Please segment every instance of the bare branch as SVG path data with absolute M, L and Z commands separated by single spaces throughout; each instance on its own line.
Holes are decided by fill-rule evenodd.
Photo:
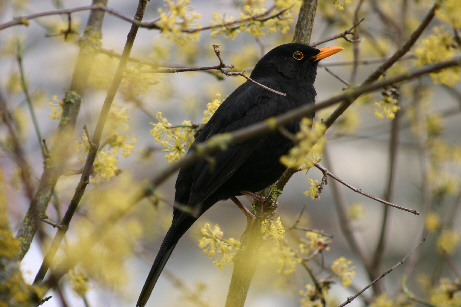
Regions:
M 384 277 L 391 272 L 400 265 L 403 264 L 408 257 L 413 254 L 413 252 L 421 246 L 425 241 L 425 239 L 422 239 L 418 245 L 408 254 L 401 260 L 382 274 L 377 278 L 356 294 L 354 296 L 350 297 L 346 300 L 347 301 L 338 306 L 341 307 L 345 306 L 350 303 L 356 298 L 373 285 Z
M 399 49 L 385 62 L 367 78 L 365 82 L 362 83 L 362 87 L 363 86 L 370 84 L 374 82 L 387 71 L 390 67 L 407 53 L 429 24 L 435 15 L 435 11 L 438 7 L 438 3 L 435 3 L 419 26 L 412 34 L 406 43 Z M 341 104 L 327 119 L 324 124 L 328 127 L 332 125 L 335 120 L 349 107 L 358 96 L 357 95 L 354 99 L 350 99 L 342 102 Z
M 93 169 L 93 164 L 97 154 L 104 127 L 115 95 L 123 77 L 123 72 L 125 69 L 139 27 L 137 24 L 133 24 L 128 34 L 127 39 L 120 62 L 118 66 L 102 108 L 93 136 L 90 147 L 81 177 L 69 206 L 61 223 L 64 229 L 59 229 L 54 238 L 48 252 L 43 261 L 40 269 L 35 278 L 34 283 L 41 282 L 45 276 L 49 267 L 53 262 L 54 257 L 66 233 L 68 227 L 84 193 Z M 142 20 L 147 3 L 147 0 L 140 0 L 138 6 L 135 16 L 135 20 Z
M 374 200 L 395 208 L 412 213 L 419 216 L 419 212 L 413 209 L 410 209 L 396 205 L 387 201 L 381 199 L 364 192 L 359 188 L 354 187 L 340 179 L 327 170 L 326 168 L 317 163 L 313 164 L 326 176 L 328 176 L 332 178 L 350 189 L 362 195 Z
M 344 31 L 344 32 L 328 37 L 320 41 L 315 42 L 310 45 L 313 47 L 315 47 L 321 44 L 340 38 L 344 38 L 347 41 L 352 43 L 355 42 L 360 42 L 360 40 L 353 40 L 348 38 L 347 35 L 353 35 L 355 34 L 351 31 L 355 28 L 362 22 L 366 19 L 363 18 L 362 19 L 349 29 Z

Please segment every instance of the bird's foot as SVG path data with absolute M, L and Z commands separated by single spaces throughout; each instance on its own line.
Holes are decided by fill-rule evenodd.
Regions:
M 248 220 L 252 222 L 251 223 L 256 219 L 255 215 L 252 214 L 238 199 L 234 196 L 230 197 L 230 198 L 240 209 L 247 217 Z

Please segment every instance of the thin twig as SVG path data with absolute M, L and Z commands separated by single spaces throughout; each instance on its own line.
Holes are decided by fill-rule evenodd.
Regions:
M 224 75 L 229 76 L 238 75 L 242 76 L 248 80 L 249 81 L 265 89 L 282 96 L 286 96 L 287 94 L 273 89 L 256 81 L 249 77 L 244 74 L 244 71 L 240 72 L 230 72 L 223 69 L 226 68 L 233 68 L 233 65 L 225 65 L 220 55 L 219 45 L 213 45 L 214 51 L 220 62 L 220 65 L 218 65 L 219 69 Z
M 129 18 L 115 11 L 114 9 L 108 8 L 102 5 L 92 5 L 90 6 L 86 6 L 74 8 L 49 11 L 22 16 L 15 17 L 13 20 L 0 25 L 0 30 L 2 30 L 14 26 L 23 25 L 28 26 L 30 21 L 38 18 L 55 15 L 67 15 L 69 16 L 73 13 L 91 10 L 97 10 L 105 12 L 141 28 L 161 30 L 157 23 L 161 18 L 157 18 L 151 21 L 140 22 L 139 20 Z M 221 24 L 203 27 L 199 27 L 192 29 L 181 29 L 181 32 L 186 33 L 191 33 L 220 28 L 228 28 L 237 24 L 242 24 L 251 21 L 256 21 L 263 22 L 275 18 L 281 18 L 279 17 L 289 9 L 284 9 L 271 15 L 270 14 L 277 7 L 273 6 L 266 11 L 257 15 Z M 63 34 L 68 35 L 69 31 L 66 30 L 58 34 Z
M 442 256 L 445 260 L 448 265 L 451 269 L 453 273 L 456 277 L 457 279 L 461 281 L 461 275 L 457 269 L 455 265 L 444 249 L 442 248 L 441 252 Z
M 359 58 L 359 53 L 360 51 L 358 42 L 359 42 L 358 36 L 359 37 L 358 31 L 358 27 L 355 27 L 354 30 L 353 35 L 354 39 L 353 48 L 354 64 L 352 70 L 350 79 L 350 83 L 355 84 L 355 80 L 357 75 L 358 70 L 358 66 L 357 62 Z M 365 0 L 359 0 L 359 3 L 358 3 L 354 13 L 354 22 L 358 22 L 358 15 L 361 7 L 364 1 Z
M 387 184 L 385 195 L 385 200 L 388 202 L 392 202 L 393 198 L 395 181 L 396 180 L 397 160 L 399 144 L 401 112 L 397 112 L 394 119 L 391 123 L 391 136 L 389 146 L 389 168 Z M 372 276 L 375 276 L 379 273 L 384 256 L 384 252 L 386 244 L 386 240 L 389 233 L 388 230 L 389 225 L 388 223 L 390 211 L 388 206 L 384 206 L 382 216 L 380 231 L 377 245 L 371 258 L 370 266 L 366 269 L 370 269 L 368 273 Z M 377 282 L 374 286 L 374 291 L 377 296 L 383 291 L 382 283 Z
M 352 40 L 347 37 L 347 35 L 353 35 L 355 34 L 351 31 L 355 28 L 362 22 L 366 19 L 363 18 L 362 19 L 349 29 L 344 31 L 344 32 L 328 37 L 327 38 L 320 41 L 315 42 L 310 45 L 313 47 L 315 47 L 321 44 L 340 38 L 344 38 L 347 41 L 352 43 L 356 42 L 360 42 L 360 40 Z
M 354 296 L 347 298 L 347 300 L 338 307 L 343 307 L 351 302 L 369 288 L 375 283 L 382 279 L 384 277 L 391 272 L 400 265 L 403 264 L 408 257 L 413 254 L 413 252 L 421 246 L 425 241 L 425 239 L 422 239 L 418 245 L 408 254 L 401 260 L 378 277 L 369 284 L 356 294 Z
M 44 149 L 42 144 L 42 140 L 43 140 L 38 122 L 30 95 L 28 88 L 24 71 L 23 63 L 22 58 L 22 48 L 21 44 L 18 39 L 17 44 L 17 60 L 19 68 L 21 85 L 23 91 L 26 98 L 27 105 L 28 105 L 35 131 L 37 135 L 38 141 L 41 151 L 43 159 L 45 155 Z
M 377 201 L 392 207 L 418 215 L 420 213 L 413 209 L 410 209 L 396 205 L 387 201 L 381 199 L 371 195 L 364 192 L 359 188 L 354 187 L 340 179 L 327 170 L 326 168 L 317 163 L 313 163 L 323 174 L 332 178 L 339 182 L 350 189 L 360 194 L 369 198 Z
M 344 66 L 353 65 L 356 63 L 359 65 L 368 65 L 385 62 L 390 59 L 387 57 L 383 57 L 381 58 L 376 58 L 357 60 L 356 62 L 352 60 L 353 61 L 341 61 L 323 62 L 319 62 L 318 67 Z M 414 59 L 416 57 L 413 55 L 406 55 L 399 59 L 399 61 Z
M 326 67 L 324 67 L 325 70 L 337 79 L 348 87 L 350 86 L 350 84 L 340 77 L 334 73 L 329 69 Z
M 54 227 L 55 228 L 63 229 L 61 228 L 63 228 L 62 225 L 59 224 L 55 222 L 48 220 L 50 219 L 40 218 L 41 221 Z

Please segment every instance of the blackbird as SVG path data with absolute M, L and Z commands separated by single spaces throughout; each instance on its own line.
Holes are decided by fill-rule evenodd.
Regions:
M 279 162 L 281 156 L 287 154 L 294 144 L 290 139 L 278 132 L 231 145 L 224 151 L 218 151 L 180 170 L 176 182 L 175 202 L 190 209 L 185 210 L 178 206 L 174 209 L 172 224 L 165 237 L 137 302 L 137 306 L 145 306 L 156 283 L 163 269 L 178 241 L 197 219 L 202 214 L 218 201 L 241 195 L 246 192 L 257 192 L 274 183 L 287 168 Z M 316 93 L 314 86 L 318 61 L 342 50 L 342 47 L 329 47 L 318 49 L 300 43 L 289 43 L 274 48 L 258 61 L 251 74 L 251 79 L 269 88 L 285 94 L 276 93 L 249 80 L 240 86 L 222 103 L 197 137 L 194 144 L 207 141 L 211 137 L 217 134 L 233 131 L 281 114 L 306 104 L 314 104 Z M 299 130 L 299 120 L 284 126 L 288 131 L 294 134 Z M 315 114 L 309 114 L 311 119 Z M 191 210 L 197 214 L 191 215 Z

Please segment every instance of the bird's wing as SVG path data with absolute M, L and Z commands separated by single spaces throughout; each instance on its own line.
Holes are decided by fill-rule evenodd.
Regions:
M 235 94 L 235 92 L 226 100 L 226 104 L 223 108 L 219 108 L 207 125 L 210 126 L 210 131 L 205 131 L 206 139 L 219 133 L 229 132 L 246 127 L 276 115 L 277 108 L 277 104 L 284 103 L 282 96 L 273 93 L 255 84 L 251 83 Z M 221 186 L 225 183 L 258 147 L 267 138 L 264 136 L 229 146 L 225 151 L 218 151 L 210 155 L 211 159 L 202 159 L 195 164 L 192 173 L 191 171 L 192 183 L 190 196 L 188 204 L 194 207 L 202 204 Z M 201 141 L 202 137 L 196 141 Z

